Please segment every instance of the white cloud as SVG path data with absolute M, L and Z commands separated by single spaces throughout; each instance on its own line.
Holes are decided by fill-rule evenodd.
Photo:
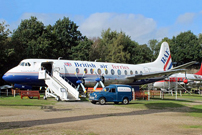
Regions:
M 126 35 L 132 36 L 131 37 L 131 39 L 136 41 L 140 43 L 147 43 L 147 39 L 144 39 L 145 36 L 156 30 L 156 22 L 151 18 L 147 18 L 142 15 L 129 14 L 125 14 L 107 13 L 95 13 L 90 16 L 81 23 L 79 28 L 82 33 L 88 37 L 100 37 L 101 35 L 102 30 L 107 30 L 105 29 L 111 28 L 111 30 L 122 31 L 126 33 Z
M 26 19 L 30 19 L 31 16 L 33 16 L 37 17 L 38 20 L 42 22 L 44 22 L 42 23 L 46 26 L 50 24 L 50 25 L 54 25 L 55 24 L 57 20 L 62 19 L 65 17 L 69 17 L 71 21 L 74 21 L 76 23 L 81 21 L 82 19 L 83 21 L 83 16 L 72 16 L 68 14 L 64 14 L 48 13 L 49 14 L 43 13 L 24 13 L 18 20 L 10 24 L 10 29 L 12 30 L 17 29 L 17 28 L 20 24 L 22 20 Z
M 178 17 L 176 22 L 180 24 L 191 24 L 193 22 L 194 18 L 196 15 L 195 13 L 187 13 L 183 14 Z
M 176 36 L 180 34 L 181 32 L 185 32 L 190 30 L 192 32 L 196 35 L 198 35 L 202 30 L 201 26 L 202 18 L 202 11 L 198 12 L 192 13 L 185 13 L 178 16 L 178 18 L 177 18 L 175 23 L 171 25 L 171 28 L 170 26 L 169 30 L 171 36 Z
M 68 17 L 78 25 L 80 30 L 82 34 L 90 38 L 91 37 L 100 37 L 101 35 L 102 30 L 106 30 L 110 27 L 112 31 L 119 31 L 117 32 L 123 31 L 126 35 L 130 36 L 132 40 L 134 40 L 140 44 L 144 44 L 149 42 L 148 41 L 152 39 L 156 39 L 160 41 L 163 38 L 168 36 L 168 33 L 169 29 L 167 28 L 158 28 L 157 30 L 157 26 L 156 21 L 151 18 L 147 18 L 142 15 L 138 14 L 139 15 L 133 14 L 128 14 L 106 13 L 98 13 L 92 14 L 87 18 L 82 17 L 84 16 L 73 16 L 66 14 L 53 14 L 33 13 L 24 13 L 17 21 L 10 24 L 10 28 L 11 30 L 16 29 L 21 22 L 21 21 L 25 19 L 29 19 L 32 16 L 36 16 L 38 20 L 43 22 L 45 26 L 50 25 L 48 24 L 54 25 L 57 20 L 61 19 L 65 16 Z

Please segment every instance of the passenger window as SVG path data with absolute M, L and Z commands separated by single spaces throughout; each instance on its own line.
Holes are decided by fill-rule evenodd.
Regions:
M 79 71 L 79 68 L 76 68 L 76 72 L 78 75 Z
M 133 71 L 131 69 L 130 74 L 133 75 Z
M 105 72 L 106 76 L 108 74 L 108 70 L 106 68 Z
M 87 73 L 87 69 L 85 67 L 84 71 L 86 75 Z
M 97 71 L 100 76 L 101 74 L 101 69 L 98 69 Z
M 127 75 L 127 70 L 123 71 L 125 72 L 125 75 Z
M 90 73 L 93 74 L 93 69 L 90 69 Z
M 140 75 L 141 74 L 144 72 L 140 71 Z
M 111 74 L 114 75 L 114 73 L 115 73 L 113 69 L 111 69 Z
M 118 75 L 121 75 L 121 70 L 119 70 L 121 69 L 117 70 Z
M 138 74 L 138 71 L 135 71 L 135 74 Z

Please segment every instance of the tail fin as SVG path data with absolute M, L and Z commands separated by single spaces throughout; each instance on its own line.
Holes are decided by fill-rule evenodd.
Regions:
M 200 70 L 196 73 L 194 74 L 198 75 L 202 75 L 202 62 L 201 65 Z
M 162 67 L 164 71 L 168 70 L 172 68 L 173 68 L 172 62 L 170 49 L 168 44 L 167 42 L 163 42 L 161 45 L 161 46 L 158 57 L 157 58 L 154 62 L 151 63 L 154 64 L 153 66 L 160 68 Z

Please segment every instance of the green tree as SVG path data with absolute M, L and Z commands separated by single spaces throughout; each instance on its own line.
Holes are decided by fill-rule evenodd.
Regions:
M 30 19 L 28 19 L 22 20 L 20 24 L 16 30 L 14 30 L 12 37 L 12 41 L 13 47 L 15 50 L 16 56 L 18 56 L 18 59 L 31 58 L 40 58 L 44 56 L 42 55 L 43 56 L 39 55 L 44 53 L 44 49 L 46 45 L 46 42 L 45 44 L 41 41 L 46 41 L 46 39 L 43 39 L 42 34 L 43 36 L 45 27 L 43 23 L 37 20 L 37 18 L 32 16 Z
M 90 61 L 94 61 L 98 59 L 98 61 L 101 57 L 101 53 L 100 52 L 102 51 L 99 51 L 103 49 L 104 48 L 100 48 L 100 44 L 101 40 L 98 36 L 97 38 L 95 37 L 90 39 L 92 43 L 91 47 L 90 48 L 89 55 L 89 59 Z
M 191 31 L 187 31 L 187 32 L 180 33 L 176 38 L 173 38 L 173 43 L 175 47 L 173 48 L 176 50 L 175 53 L 178 54 L 174 56 L 176 60 L 179 64 L 186 63 L 192 61 L 200 61 L 201 59 L 202 58 L 200 53 L 202 49 L 200 44 L 199 44 L 197 36 L 192 33 Z
M 72 49 L 72 53 L 71 58 L 74 58 L 74 60 L 90 60 L 89 55 L 90 49 L 92 45 L 93 44 L 91 40 L 90 40 L 86 37 L 84 37 L 84 40 L 80 40 L 80 42 L 77 46 L 73 46 Z
M 150 58 L 153 60 L 157 58 L 158 57 L 159 47 L 158 49 L 159 45 L 158 47 L 158 41 L 155 39 L 151 39 L 153 40 L 149 40 L 148 45 L 149 43 L 149 48 L 150 48 L 154 57 L 155 58 Z
M 3 85 L 5 83 L 2 79 L 3 74 L 7 71 L 12 63 L 10 62 L 9 61 L 9 57 L 12 56 L 13 52 L 13 50 L 14 49 L 10 48 L 10 38 L 8 37 L 10 33 L 11 35 L 11 31 L 8 29 L 9 25 L 5 24 L 4 20 L 1 24 L 0 22 L 0 78 L 1 76 L 0 81 L 0 85 Z
M 152 52 L 149 47 L 145 44 L 143 45 L 141 45 L 137 46 L 136 53 L 137 51 L 136 55 L 135 60 L 136 58 L 136 63 L 140 63 L 151 62 L 152 60 L 153 55 Z
M 58 54 L 62 57 L 66 59 L 74 59 L 74 56 L 76 56 L 71 54 L 75 53 L 78 53 L 77 49 L 75 49 L 73 48 L 80 44 L 80 40 L 81 41 L 85 40 L 81 33 L 78 29 L 78 26 L 72 21 L 67 17 L 64 17 L 62 20 L 60 19 L 57 21 L 53 27 L 53 32 L 56 36 L 57 40 L 57 46 Z
M 110 44 L 108 44 L 107 48 L 109 53 L 108 54 L 106 58 L 106 62 L 107 61 L 118 63 L 126 63 L 127 61 L 128 60 L 129 60 L 130 55 L 129 53 L 124 51 L 124 34 L 120 33 L 117 35 L 116 35 L 115 39 L 114 37 L 112 41 L 114 41 Z
M 113 62 L 126 63 L 128 62 L 130 58 L 130 54 L 127 50 L 128 45 L 125 43 L 127 43 L 127 39 L 128 37 L 124 34 L 126 33 L 121 32 L 119 33 L 115 31 L 111 31 L 111 29 L 110 28 L 105 31 L 102 31 L 101 36 L 100 42 L 98 43 L 99 53 L 100 58 L 98 58 L 102 61 Z

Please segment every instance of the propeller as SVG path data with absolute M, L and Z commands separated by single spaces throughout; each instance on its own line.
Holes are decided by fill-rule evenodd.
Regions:
M 188 82 L 188 80 L 186 74 L 186 70 L 185 73 L 185 78 L 183 82 L 185 83 L 185 86 Z
M 80 87 L 81 86 L 85 94 L 86 92 L 86 90 L 83 84 L 84 80 L 83 79 L 86 73 L 85 69 L 84 72 L 82 76 L 82 79 L 80 81 L 77 74 L 77 72 L 75 72 L 75 76 L 76 76 L 78 80 L 76 82 L 78 85 L 76 89 L 78 91 Z
M 187 77 L 186 70 L 185 73 L 185 77 L 184 81 L 183 81 L 185 85 L 184 86 L 184 87 L 187 92 L 191 94 L 187 89 L 188 80 Z
M 97 83 L 96 84 L 93 89 L 95 91 L 100 83 L 101 87 L 102 86 L 103 89 L 105 87 L 104 82 L 104 72 L 101 76 L 101 74 L 98 75 L 96 71 L 94 71 L 94 68 L 93 70 L 97 76 L 97 78 L 95 79 Z M 106 70 L 106 69 L 105 68 L 105 70 Z

